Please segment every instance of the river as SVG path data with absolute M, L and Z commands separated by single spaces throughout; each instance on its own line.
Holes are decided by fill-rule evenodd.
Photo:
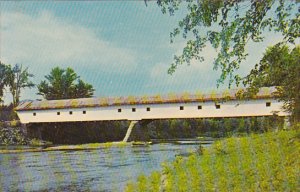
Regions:
M 170 161 L 174 160 L 176 155 L 188 153 L 197 150 L 198 144 L 181 145 L 168 143 L 161 143 L 147 146 L 131 146 L 102 148 L 95 150 L 63 151 L 33 152 L 6 154 L 0 154 L 0 191 L 122 191 L 129 181 L 135 181 L 138 175 L 142 174 L 149 175 L 152 171 L 161 170 L 161 162 Z

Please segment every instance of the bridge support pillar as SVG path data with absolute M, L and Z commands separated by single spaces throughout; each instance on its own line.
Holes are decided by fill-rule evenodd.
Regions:
M 124 136 L 123 142 L 127 142 L 133 129 L 134 126 L 136 126 L 134 125 L 138 123 L 138 121 L 131 121 L 126 133 L 125 138 Z

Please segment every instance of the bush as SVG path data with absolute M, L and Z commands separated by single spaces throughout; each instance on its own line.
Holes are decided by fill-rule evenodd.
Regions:
M 52 142 L 40 140 L 35 138 L 31 140 L 30 140 L 29 144 L 33 146 L 41 146 L 52 145 Z
M 0 145 L 26 145 L 28 142 L 28 140 L 26 136 L 22 131 L 20 127 L 6 127 L 8 126 L 2 127 L 0 125 Z
M 293 130 L 298 130 L 299 132 L 300 128 L 300 123 L 297 123 L 291 126 L 292 131 Z
M 14 120 L 10 122 L 10 126 L 13 127 L 17 127 L 21 125 L 20 121 L 16 120 Z

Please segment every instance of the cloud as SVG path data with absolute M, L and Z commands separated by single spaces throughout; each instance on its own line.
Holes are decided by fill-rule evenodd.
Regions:
M 44 77 L 44 75 L 49 74 L 51 68 L 57 66 L 64 67 L 72 67 L 83 79 L 97 87 L 103 80 L 98 79 L 103 75 L 112 76 L 134 73 L 137 68 L 138 58 L 136 52 L 132 50 L 123 48 L 115 42 L 111 42 L 105 39 L 90 29 L 82 26 L 73 22 L 69 22 L 65 19 L 57 17 L 48 11 L 42 11 L 36 15 L 29 15 L 24 13 L 3 11 L 0 18 L 0 58 L 2 62 L 13 65 L 17 63 L 22 64 L 26 67 L 29 67 L 29 71 L 35 75 L 33 80 L 37 85 Z M 22 99 L 32 98 L 36 98 L 36 88 L 30 90 L 26 88 L 22 93 Z M 10 94 L 5 94 L 6 102 L 11 102 Z
M 175 72 L 171 75 L 170 76 L 167 72 L 170 65 L 170 64 L 173 61 L 169 61 L 164 63 L 159 63 L 155 64 L 150 73 L 150 76 L 152 80 L 152 82 L 155 82 L 155 79 L 162 79 L 161 83 L 166 85 L 170 85 L 174 86 L 175 85 L 194 84 L 200 81 L 201 80 L 202 82 L 207 80 L 208 79 L 212 79 L 208 77 L 210 76 L 211 78 L 211 73 L 213 73 L 213 76 L 218 76 L 214 70 L 213 72 L 213 62 L 215 57 L 217 53 L 216 52 L 212 47 L 208 45 L 204 50 L 203 49 L 202 55 L 205 59 L 203 62 L 193 59 L 190 64 L 190 65 L 185 64 L 178 66 L 178 67 Z M 176 54 L 179 55 L 182 50 L 183 44 L 178 44 Z
M 175 86 L 181 87 L 182 90 L 186 89 L 193 89 L 193 87 L 196 89 L 211 89 L 216 88 L 217 80 L 220 76 L 221 71 L 219 68 L 217 71 L 213 70 L 213 65 L 214 59 L 218 56 L 216 51 L 209 43 L 203 50 L 200 55 L 204 57 L 205 61 L 201 62 L 194 60 L 191 61 L 190 65 L 185 64 L 178 66 L 175 72 L 172 76 L 167 74 L 167 71 L 173 61 L 172 60 L 164 63 L 159 63 L 155 64 L 151 71 L 150 75 L 152 82 L 148 85 L 149 87 L 162 86 L 166 87 Z M 234 72 L 242 77 L 243 77 L 249 73 L 249 72 L 254 66 L 262 57 L 265 51 L 266 47 L 273 45 L 281 41 L 283 37 L 277 33 L 267 33 L 264 41 L 260 43 L 256 43 L 250 42 L 246 47 L 246 51 L 249 55 L 246 60 L 242 62 L 239 69 Z M 174 50 L 175 55 L 180 55 L 185 45 L 185 41 L 181 41 L 173 44 L 171 44 L 169 48 Z M 219 85 L 221 89 L 222 88 L 227 88 L 228 84 L 228 78 L 223 84 Z M 159 79 L 159 85 L 156 83 Z
M 11 64 L 22 63 L 31 67 L 40 66 L 53 66 L 57 65 L 72 66 L 70 67 L 84 65 L 88 67 L 96 67 L 101 71 L 115 71 L 119 68 L 135 69 L 137 56 L 133 51 L 121 47 L 100 37 L 91 30 L 80 25 L 62 20 L 49 12 L 44 11 L 34 17 L 23 13 L 11 12 L 5 12 L 1 13 L 1 32 L 0 36 L 1 40 L 1 51 L 0 56 L 3 61 Z M 125 71 L 130 72 L 130 70 Z

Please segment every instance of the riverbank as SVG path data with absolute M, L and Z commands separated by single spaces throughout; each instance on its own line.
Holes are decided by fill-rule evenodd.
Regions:
M 18 149 L 18 145 L 16 148 L 12 149 L 11 150 L 11 146 L 8 148 L 0 149 L 0 154 L 22 153 L 29 152 L 38 152 L 57 151 L 70 151 L 89 150 L 94 150 L 102 148 L 115 147 L 122 147 L 130 145 L 133 145 L 133 142 L 128 143 L 122 142 L 111 142 L 107 143 L 94 143 L 90 144 L 74 145 L 63 145 L 59 146 L 39 147 L 40 146 L 33 147 L 35 146 L 30 147 L 26 146 L 25 148 L 19 147 Z M 143 144 L 146 145 L 147 143 Z
M 245 137 L 234 137 L 215 142 L 211 147 L 206 150 L 199 150 L 200 155 L 195 154 L 186 158 L 178 157 L 174 162 L 163 164 L 163 172 L 153 172 L 150 176 L 140 175 L 136 182 L 130 182 L 127 186 L 125 191 L 219 191 L 297 191 L 299 188 L 299 174 L 300 164 L 299 160 L 300 152 L 300 131 L 292 131 L 286 131 L 272 132 L 261 134 L 255 134 Z

